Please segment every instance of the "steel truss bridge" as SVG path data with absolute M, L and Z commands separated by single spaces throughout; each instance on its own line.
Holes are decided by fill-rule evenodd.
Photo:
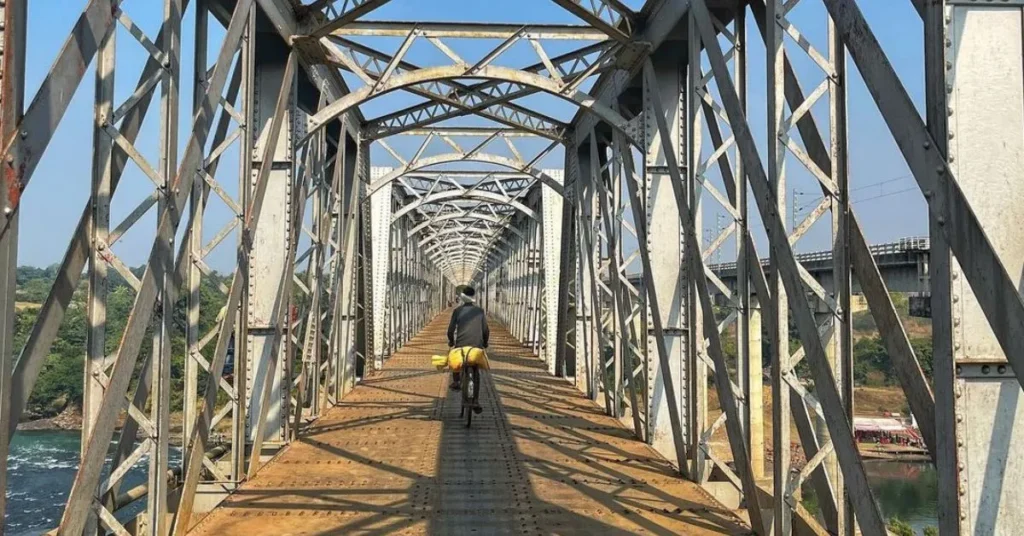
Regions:
M 377 17 L 402 0 L 89 0 L 35 94 L 25 91 L 26 50 L 56 36 L 27 35 L 27 21 L 40 3 L 1 1 L 0 118 L 0 489 L 5 489 L 9 444 L 77 287 L 87 289 L 82 452 L 57 534 L 354 532 L 617 533 L 886 533 L 854 439 L 850 298 L 853 277 L 859 283 L 938 473 L 938 524 L 942 534 L 1010 534 L 1024 523 L 1024 505 L 1014 485 L 1023 451 L 1017 368 L 1024 370 L 1024 303 L 1019 292 L 1024 252 L 1019 223 L 1024 215 L 1024 71 L 1021 1 L 909 0 L 917 15 L 900 23 L 925 46 L 923 116 L 854 0 L 551 0 L 562 19 L 516 23 L 400 22 Z M 849 198 L 849 115 L 879 112 L 928 203 L 934 379 L 923 374 Z M 62 179 L 92 184 L 49 294 L 24 345 L 13 341 L 19 222 L 41 160 L 62 157 L 49 147 L 76 94 L 93 97 L 91 170 Z M 498 333 L 486 412 L 471 432 L 462 431 L 442 375 L 429 368 L 455 285 L 476 284 Z M 812 230 L 824 228 L 834 284 L 826 291 L 793 252 Z M 811 179 L 823 196 L 802 222 L 786 224 L 788 180 Z M 108 285 L 114 275 L 128 282 L 135 298 L 122 334 L 107 330 Z M 766 64 L 766 127 L 748 124 L 749 60 Z M 144 274 L 129 271 L 124 236 L 130 230 L 150 236 Z M 141 180 L 153 193 L 114 219 L 119 184 Z M 726 286 L 707 262 L 722 247 L 736 260 L 736 284 Z M 712 207 L 729 218 L 718 237 L 702 238 L 704 212 Z M 172 335 L 184 331 L 182 382 L 172 381 Z M 850 109 L 846 95 L 855 76 L 871 94 L 864 110 Z M 762 407 L 762 336 L 771 361 L 771 404 Z M 814 488 L 822 512 L 816 520 L 798 502 L 804 483 Z M 475 448 L 471 466 L 445 467 L 444 451 Z M 171 434 L 172 394 L 183 389 L 183 432 Z M 118 53 L 131 45 L 146 53 L 140 73 Z M 199 289 L 212 279 L 225 305 L 205 304 Z M 127 490 L 124 475 L 141 462 L 147 483 Z M 480 511 L 465 508 L 465 486 L 481 486 Z M 727 367 L 722 333 L 736 338 L 737 362 Z M 158 5 L 163 17 L 157 30 L 135 22 Z M 519 3 L 494 2 L 493 10 L 531 18 Z M 765 448 L 799 442 L 808 462 L 794 465 L 789 448 Z M 716 324 L 712 296 L 723 293 L 728 317 Z M 793 370 L 803 360 L 813 373 L 810 391 Z M 199 324 L 205 307 L 218 307 L 214 326 Z M 223 375 L 230 341 L 236 355 L 232 376 Z M 370 104 L 397 103 L 386 114 L 368 115 Z M 138 82 L 128 94 L 116 91 L 115 78 Z M 210 258 L 224 249 L 232 263 L 226 270 Z M 144 121 L 158 125 L 158 136 L 142 136 Z M 184 327 L 173 321 L 175 307 L 184 307 Z M 792 323 L 800 349 L 790 354 Z M 708 407 L 713 389 L 722 411 Z

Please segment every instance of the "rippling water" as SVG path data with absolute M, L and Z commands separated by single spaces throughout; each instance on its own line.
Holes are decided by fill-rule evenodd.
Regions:
M 59 521 L 79 463 L 80 435 L 77 431 L 20 431 L 12 438 L 8 469 L 7 511 L 5 519 L 5 534 L 12 536 L 35 536 L 55 527 Z M 148 455 L 131 469 L 125 479 L 121 489 L 128 489 L 144 482 Z M 145 504 L 145 499 L 140 501 L 116 515 L 122 521 L 137 514 Z M 172 461 L 178 461 L 180 456 L 179 449 L 172 449 Z M 111 446 L 116 445 L 116 436 Z

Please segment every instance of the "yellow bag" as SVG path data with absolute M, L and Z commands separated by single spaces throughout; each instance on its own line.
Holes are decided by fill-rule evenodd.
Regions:
M 448 356 L 442 355 L 434 355 L 431 359 L 431 363 L 437 370 L 441 370 L 447 366 Z
M 454 371 L 460 371 L 463 366 L 465 361 L 471 366 L 475 366 L 485 370 L 489 370 L 489 363 L 487 359 L 486 353 L 483 349 L 472 347 L 463 347 L 459 348 L 454 348 L 449 352 L 448 359 L 448 366 Z

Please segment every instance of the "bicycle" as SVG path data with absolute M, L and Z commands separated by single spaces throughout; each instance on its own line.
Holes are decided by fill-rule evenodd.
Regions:
M 466 428 L 471 427 L 472 417 L 474 413 L 482 413 L 482 408 L 478 405 L 480 381 L 479 367 L 475 365 L 467 365 L 463 366 L 461 378 L 462 405 L 459 418 L 466 417 Z

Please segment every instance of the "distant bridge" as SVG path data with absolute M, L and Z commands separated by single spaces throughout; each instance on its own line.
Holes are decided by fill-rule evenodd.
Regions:
M 929 291 L 928 269 L 929 263 L 930 241 L 928 237 L 907 237 L 897 241 L 874 245 L 870 249 L 889 292 L 914 293 L 925 293 Z M 832 290 L 834 273 L 833 254 L 831 250 L 796 254 L 796 259 L 815 279 L 827 292 Z M 710 264 L 708 268 L 731 290 L 735 291 L 737 282 L 737 262 Z M 638 288 L 642 286 L 642 276 L 638 272 L 627 276 L 631 284 Z M 760 262 L 765 272 L 766 277 L 770 277 L 773 269 L 769 258 L 762 258 Z M 860 285 L 854 272 L 852 291 L 855 295 L 861 293 Z M 710 285 L 708 289 L 719 296 L 722 292 L 716 285 Z

